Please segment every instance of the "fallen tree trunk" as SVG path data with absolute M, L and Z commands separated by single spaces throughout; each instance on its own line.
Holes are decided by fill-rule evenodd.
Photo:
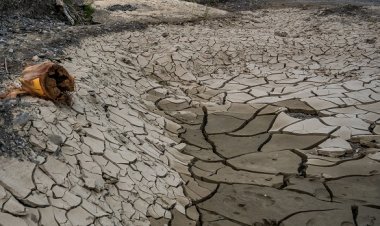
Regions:
M 68 7 L 63 1 L 64 0 L 56 0 L 56 5 L 60 8 L 67 19 L 70 23 L 71 25 L 75 25 L 76 20 L 75 17 L 72 12 L 71 13 Z

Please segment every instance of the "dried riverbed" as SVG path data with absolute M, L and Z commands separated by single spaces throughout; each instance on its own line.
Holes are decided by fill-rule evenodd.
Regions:
M 25 137 L 36 154 L 33 161 L 22 161 L 4 156 L 0 158 L 0 200 L 1 206 L 0 225 L 214 225 L 378 225 L 380 218 L 379 204 L 380 174 L 380 81 L 379 23 L 375 20 L 368 20 L 358 15 L 325 14 L 319 9 L 284 8 L 242 12 L 239 16 L 175 24 L 170 23 L 150 25 L 145 29 L 106 34 L 81 40 L 79 45 L 65 48 L 62 64 L 76 76 L 77 90 L 73 95 L 73 105 L 68 107 L 31 97 L 21 97 L 19 111 L 28 111 L 28 118 L 14 129 L 20 137 Z M 117 20 L 129 17 L 119 12 Z M 225 14 L 216 10 L 219 17 Z

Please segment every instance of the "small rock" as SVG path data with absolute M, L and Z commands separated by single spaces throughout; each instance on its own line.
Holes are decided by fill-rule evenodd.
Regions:
M 32 57 L 33 62 L 34 61 L 38 61 L 40 58 L 36 55 Z
M 365 39 L 365 43 L 369 44 L 373 44 L 376 43 L 376 39 L 378 38 L 375 37 L 373 38 Z
M 18 114 L 14 120 L 14 125 L 18 125 L 22 127 L 27 124 L 27 123 L 30 119 L 31 118 L 30 114 L 26 112 L 21 112 L 23 113 Z
M 283 37 L 287 37 L 288 35 L 288 33 L 283 31 L 275 31 L 274 34 L 276 36 Z

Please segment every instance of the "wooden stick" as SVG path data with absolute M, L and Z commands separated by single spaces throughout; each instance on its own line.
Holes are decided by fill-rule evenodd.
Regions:
M 7 61 L 5 57 L 4 59 L 4 63 L 5 69 L 7 74 L 9 74 L 7 66 Z
M 64 14 L 70 23 L 71 25 L 75 25 L 75 21 L 67 5 L 65 4 L 63 0 L 56 0 L 56 5 L 60 6 L 63 11 Z

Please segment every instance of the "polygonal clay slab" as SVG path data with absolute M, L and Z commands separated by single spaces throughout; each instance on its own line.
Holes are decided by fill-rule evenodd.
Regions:
M 233 135 L 248 136 L 252 136 L 261 133 L 267 132 L 272 124 L 272 122 L 276 116 L 274 115 L 264 115 L 262 116 L 258 116 L 256 117 L 241 129 L 235 132 L 231 133 Z
M 35 186 L 32 179 L 33 170 L 36 165 L 28 161 L 24 161 L 22 162 L 15 159 L 0 157 L 0 184 L 9 191 L 15 196 L 19 198 L 25 198 L 32 190 Z
M 306 225 L 324 226 L 331 225 L 344 225 L 351 226 L 355 225 L 353 219 L 352 213 L 350 205 L 345 205 L 342 209 L 336 210 L 319 211 L 302 213 L 297 214 L 284 221 L 283 226 Z M 379 225 L 380 221 L 380 212 L 379 210 L 363 206 L 359 206 L 358 213 L 357 222 L 359 226 Z
M 270 140 L 265 144 L 261 150 L 261 151 L 266 152 L 273 151 L 277 151 L 289 149 L 309 149 L 317 145 L 324 140 L 324 139 L 328 137 L 324 135 L 302 135 L 282 134 L 274 134 Z
M 262 223 L 264 219 L 276 222 L 295 212 L 313 210 L 320 210 L 338 208 L 342 208 L 341 204 L 326 202 L 318 200 L 308 195 L 295 192 L 274 189 L 274 188 L 263 187 L 241 184 L 228 185 L 226 184 L 221 184 L 216 194 L 211 198 L 199 205 L 200 208 L 211 211 L 225 217 L 247 225 L 253 225 L 258 222 Z
M 250 153 L 257 152 L 263 143 L 269 138 L 269 134 L 262 134 L 250 137 L 238 137 L 221 134 L 219 135 L 210 135 L 209 138 L 214 143 L 216 147 L 216 151 L 225 157 L 230 158 L 244 154 Z
M 208 115 L 207 122 L 205 129 L 205 130 L 208 134 L 230 132 L 238 128 L 243 122 L 244 124 L 244 120 L 239 119 L 232 116 L 215 114 Z
M 376 176 L 362 177 L 356 177 L 358 176 L 342 178 L 337 180 L 328 181 L 327 184 L 331 190 L 333 194 L 333 200 L 336 201 L 352 200 L 354 202 L 361 203 L 365 203 L 373 205 L 380 205 L 380 175 L 374 175 Z
M 375 161 L 365 157 L 365 158 L 343 162 L 337 165 L 329 167 L 324 167 L 309 165 L 307 169 L 307 175 L 320 177 L 321 176 L 325 178 L 332 178 L 330 179 L 337 178 L 347 176 L 353 176 L 357 175 L 366 176 L 380 174 L 380 162 Z
M 244 155 L 228 160 L 228 163 L 239 169 L 241 169 L 258 172 L 267 173 L 271 173 L 275 174 L 280 173 L 297 174 L 299 165 L 301 162 L 301 158 L 297 155 L 290 151 L 279 151 L 277 152 L 264 152 L 252 153 Z
M 240 183 L 247 184 L 260 185 L 278 187 L 283 183 L 283 176 L 279 175 L 264 174 L 232 169 L 232 168 L 221 163 L 212 163 L 197 161 L 191 169 L 192 172 L 197 176 L 213 182 L 233 183 L 242 184 Z

